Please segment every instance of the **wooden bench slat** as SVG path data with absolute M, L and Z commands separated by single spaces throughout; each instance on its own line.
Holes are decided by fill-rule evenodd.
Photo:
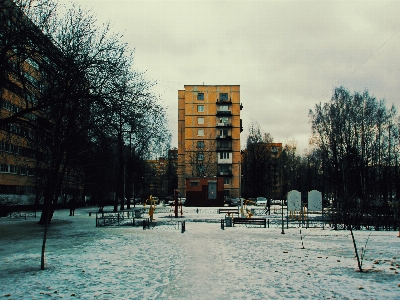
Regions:
M 239 210 L 237 209 L 218 209 L 218 213 L 220 214 L 221 213 L 234 213 L 239 214 Z
M 246 224 L 263 225 L 266 229 L 266 219 L 262 218 L 233 218 L 233 224 Z

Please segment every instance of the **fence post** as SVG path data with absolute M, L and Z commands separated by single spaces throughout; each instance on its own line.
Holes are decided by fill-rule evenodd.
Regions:
M 181 224 L 181 233 L 184 233 L 185 231 L 185 221 L 182 221 Z

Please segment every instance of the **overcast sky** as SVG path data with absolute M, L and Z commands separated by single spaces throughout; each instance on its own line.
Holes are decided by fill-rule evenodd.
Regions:
M 244 107 L 241 113 L 244 130 L 241 136 L 243 147 L 248 134 L 248 125 L 253 121 L 258 121 L 263 132 L 271 133 L 275 142 L 286 143 L 293 140 L 297 141 L 300 155 L 308 148 L 308 142 L 311 132 L 308 113 L 317 103 L 329 101 L 334 88 L 343 85 L 352 92 L 367 90 L 378 99 L 385 98 L 388 106 L 394 104 L 400 110 L 399 86 L 400 40 L 400 1 L 198 1 L 76 0 L 81 7 L 92 10 L 98 17 L 99 24 L 110 20 L 114 32 L 124 33 L 124 39 L 135 51 L 135 68 L 146 73 L 146 78 L 158 81 L 157 93 L 161 93 L 164 104 L 168 107 L 169 127 L 173 135 L 172 146 L 177 147 L 177 95 L 179 89 L 184 89 L 184 85 L 241 85 L 241 101 Z

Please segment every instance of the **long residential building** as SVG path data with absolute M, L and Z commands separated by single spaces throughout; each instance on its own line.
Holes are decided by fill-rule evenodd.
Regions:
M 40 30 L 20 9 L 12 0 L 6 0 L 1 3 L 0 10 L 0 18 L 3 27 L 0 31 L 0 43 L 3 47 L 0 59 L 0 118 L 1 122 L 0 131 L 0 205 L 38 204 L 39 200 L 42 196 L 44 177 L 43 167 L 48 155 L 39 144 L 44 144 L 44 138 L 39 129 L 51 127 L 52 122 L 43 112 L 43 108 L 48 106 L 43 98 L 43 94 L 55 77 L 59 78 L 60 68 L 57 63 L 63 58 L 61 53 L 49 37 L 45 36 Z M 70 168 L 65 178 L 62 194 L 78 194 L 80 189 L 75 180 L 76 172 Z

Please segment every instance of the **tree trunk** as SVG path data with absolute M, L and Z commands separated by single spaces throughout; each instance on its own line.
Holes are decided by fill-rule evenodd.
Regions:
M 38 223 L 44 225 L 49 224 L 52 219 L 54 211 L 53 202 L 53 193 L 50 191 L 46 191 L 44 197 L 44 205 L 43 205 L 41 217 Z

